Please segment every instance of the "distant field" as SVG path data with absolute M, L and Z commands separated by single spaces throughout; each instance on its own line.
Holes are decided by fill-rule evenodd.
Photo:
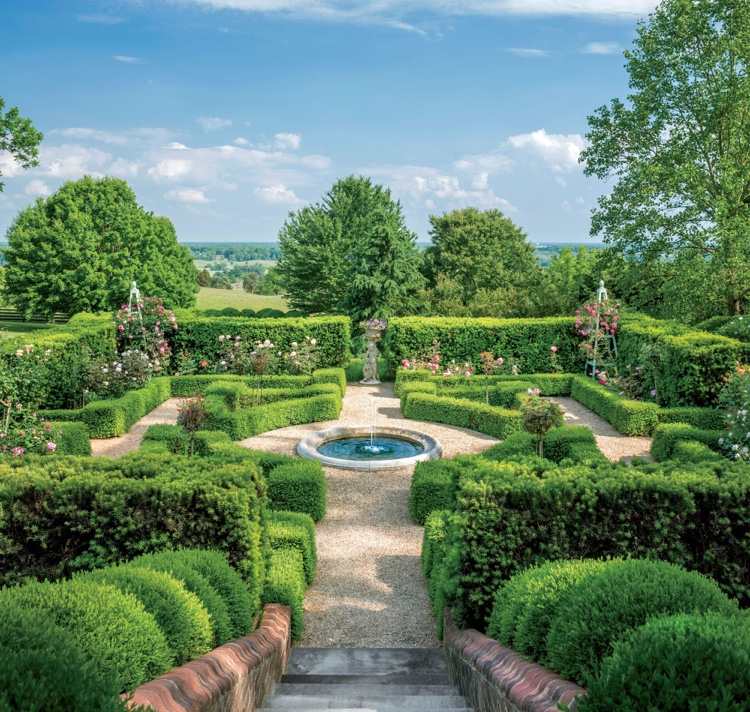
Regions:
M 50 328 L 50 324 L 44 323 L 26 322 L 0 321 L 0 339 L 4 339 L 28 335 L 35 331 L 42 329 Z
M 256 311 L 265 308 L 288 310 L 286 302 L 282 296 L 267 296 L 250 294 L 241 289 L 237 288 L 230 290 L 202 287 L 198 294 L 196 308 L 201 309 L 219 309 L 229 307 L 240 309 L 252 309 Z

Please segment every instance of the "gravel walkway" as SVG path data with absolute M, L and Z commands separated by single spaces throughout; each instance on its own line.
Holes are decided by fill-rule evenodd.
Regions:
M 177 398 L 170 398 L 141 419 L 124 436 L 104 439 L 91 439 L 92 456 L 119 457 L 138 449 L 149 426 L 156 424 L 176 424 L 178 415 L 178 408 L 183 399 Z
M 439 644 L 434 635 L 434 626 L 420 568 L 422 528 L 411 523 L 407 508 L 411 469 L 374 472 L 326 468 L 328 487 L 327 516 L 317 526 L 319 575 L 305 596 L 305 632 L 301 645 L 308 647 L 435 647 Z M 439 440 L 443 446 L 445 457 L 482 451 L 496 442 L 494 438 L 464 429 L 404 419 L 390 383 L 377 386 L 349 385 L 338 425 L 369 425 L 374 415 L 376 425 L 419 430 Z M 298 441 L 307 434 L 333 426 L 334 421 L 284 428 L 247 439 L 240 444 L 249 448 L 293 455 Z
M 646 437 L 630 437 L 620 434 L 607 422 L 572 398 L 560 397 L 555 397 L 548 399 L 560 405 L 564 412 L 565 423 L 572 425 L 583 425 L 591 429 L 594 434 L 598 447 L 609 460 L 617 462 L 624 458 L 626 462 L 636 457 L 650 459 L 651 439 Z

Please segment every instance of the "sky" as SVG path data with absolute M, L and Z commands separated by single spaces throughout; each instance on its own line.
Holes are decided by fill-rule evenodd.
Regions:
M 421 242 L 429 239 L 429 215 L 467 206 L 502 210 L 536 242 L 582 242 L 589 239 L 591 209 L 610 186 L 584 176 L 577 159 L 586 142 L 587 117 L 599 106 L 628 93 L 623 51 L 632 43 L 637 23 L 653 9 L 657 0 L 1 0 L 0 5 L 0 95 L 44 132 L 39 166 L 26 171 L 0 152 L 0 172 L 6 185 L 0 196 L 0 237 L 24 207 L 82 175 L 112 175 L 127 179 L 144 208 L 173 219 L 180 241 L 274 241 L 289 212 L 320 200 L 337 178 L 359 173 L 389 187 Z

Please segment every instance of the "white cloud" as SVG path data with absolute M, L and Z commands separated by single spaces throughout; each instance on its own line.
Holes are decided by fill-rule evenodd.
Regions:
M 49 134 L 58 135 L 77 140 L 93 140 L 109 144 L 122 145 L 127 143 L 127 137 L 121 134 L 85 127 L 69 127 L 71 128 L 53 129 Z
M 460 159 L 454 163 L 455 168 L 462 171 L 471 172 L 482 171 L 491 174 L 509 170 L 513 165 L 512 159 L 506 155 L 498 152 L 491 152 L 484 154 L 478 154 L 468 155 Z
M 238 146 L 247 146 L 251 143 L 248 140 L 243 137 L 238 137 L 233 140 L 233 144 L 237 145 Z
M 118 158 L 112 162 L 107 171 L 111 175 L 127 179 L 135 177 L 140 173 L 141 166 L 138 162 L 129 160 L 122 158 Z
M 596 55 L 608 55 L 619 54 L 622 50 L 621 46 L 616 42 L 590 42 L 581 49 L 582 53 Z
M 233 10 L 257 13 L 276 13 L 298 18 L 308 18 L 332 22 L 349 22 L 357 24 L 377 24 L 405 31 L 427 34 L 414 22 L 414 17 L 446 17 L 468 15 L 491 16 L 515 15 L 528 16 L 591 16 L 605 18 L 634 18 L 644 16 L 655 8 L 659 0 L 411 0 L 407 3 L 402 0 L 180 0 L 184 3 L 189 3 L 217 10 Z
M 205 194 L 204 190 L 196 188 L 180 188 L 168 191 L 164 197 L 169 200 L 189 204 L 205 204 L 211 202 Z
M 296 150 L 300 148 L 302 135 L 295 133 L 278 133 L 274 135 L 274 139 L 276 147 L 283 150 Z
M 508 48 L 507 52 L 523 58 L 543 58 L 547 57 L 551 54 L 546 50 L 534 48 Z
M 570 171 L 578 168 L 578 159 L 585 146 L 585 138 L 579 134 L 548 134 L 544 128 L 532 132 L 510 136 L 507 143 L 515 149 L 528 151 L 536 155 L 552 166 L 553 170 L 559 172 Z
M 199 117 L 196 121 L 201 128 L 206 131 L 213 131 L 228 127 L 232 125 L 232 120 L 219 117 L 207 117 Z
M 360 171 L 364 174 L 384 180 L 398 197 L 407 198 L 430 209 L 438 207 L 474 206 L 487 209 L 496 207 L 511 213 L 517 209 L 508 201 L 496 195 L 487 183 L 487 176 L 475 176 L 471 187 L 465 188 L 457 176 L 444 173 L 433 167 L 427 166 L 399 165 L 368 166 Z
M 7 178 L 11 178 L 20 174 L 23 170 L 23 168 L 19 162 L 12 156 L 10 152 L 4 151 L 0 151 L 0 176 Z
M 269 185 L 261 186 L 255 189 L 255 194 L 263 201 L 270 204 L 293 205 L 297 205 L 303 202 L 291 189 L 282 184 Z
M 128 64 L 141 64 L 142 60 L 141 58 L 129 55 L 113 55 L 112 59 L 118 62 Z
M 39 179 L 34 179 L 27 184 L 24 190 L 25 194 L 34 197 L 45 197 L 50 195 L 51 191 L 48 185 L 43 181 Z
M 185 151 L 190 150 L 188 146 L 179 142 L 171 142 L 166 145 L 167 149 L 178 151 Z
M 165 179 L 168 180 L 180 179 L 188 176 L 193 168 L 193 162 L 189 160 L 168 158 L 158 162 L 148 170 L 148 175 L 157 180 Z
M 79 178 L 85 175 L 100 176 L 104 175 L 112 159 L 112 155 L 99 149 L 73 144 L 65 144 L 57 146 L 42 144 L 40 151 L 38 173 L 47 176 L 66 180 Z
M 76 16 L 78 21 L 84 23 L 104 25 L 115 25 L 124 22 L 123 18 L 117 16 L 102 14 L 80 14 Z

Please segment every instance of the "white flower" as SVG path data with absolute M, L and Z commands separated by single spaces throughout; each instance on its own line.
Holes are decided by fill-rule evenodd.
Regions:
M 311 338 L 310 341 L 311 345 L 315 346 L 317 344 L 317 340 L 315 338 Z
M 221 342 L 223 342 L 225 338 L 224 335 L 219 335 L 218 340 Z

